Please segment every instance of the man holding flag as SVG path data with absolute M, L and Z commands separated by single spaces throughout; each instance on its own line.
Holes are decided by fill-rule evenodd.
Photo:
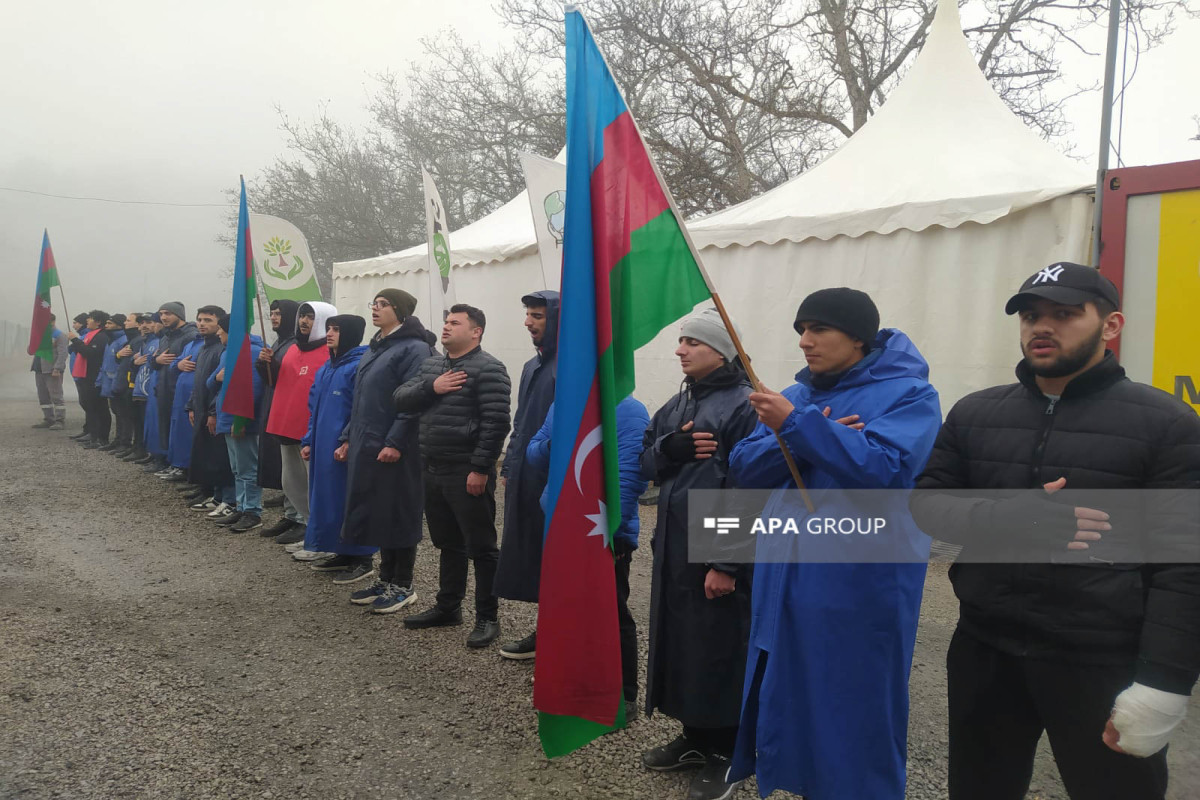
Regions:
M 39 349 L 35 352 L 31 368 L 35 375 L 35 380 L 43 417 L 42 421 L 33 425 L 34 428 L 62 430 L 65 426 L 65 407 L 63 397 L 63 374 L 66 368 L 68 352 L 68 340 L 65 334 L 55 326 L 56 315 L 50 314 L 48 324 L 51 331 L 51 349 L 50 356 L 46 357 L 40 342 Z
M 579 11 L 571 5 L 566 12 L 567 114 L 567 191 L 558 364 L 546 515 L 548 519 L 542 561 L 534 698 L 543 749 L 550 757 L 570 752 L 624 723 L 615 575 L 611 542 L 621 518 L 616 403 L 634 390 L 633 352 L 711 294 L 672 204 L 621 95 Z

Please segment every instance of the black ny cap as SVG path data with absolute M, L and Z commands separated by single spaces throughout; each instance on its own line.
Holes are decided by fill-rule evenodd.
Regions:
M 1115 285 L 1095 268 L 1068 262 L 1058 262 L 1042 269 L 1024 281 L 1018 292 L 1009 299 L 1005 308 L 1005 313 L 1011 315 L 1022 311 L 1034 298 L 1042 298 L 1066 305 L 1080 305 L 1098 299 L 1108 300 L 1116 309 L 1120 307 L 1119 293 Z

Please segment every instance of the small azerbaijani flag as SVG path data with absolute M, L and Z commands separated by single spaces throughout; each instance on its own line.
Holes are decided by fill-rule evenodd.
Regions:
M 253 367 L 251 353 L 250 331 L 254 321 L 254 304 L 257 293 L 257 284 L 244 178 L 241 184 L 232 302 L 230 307 L 228 339 L 223 358 L 225 377 L 218 400 L 218 408 L 234 416 L 233 431 L 240 433 L 247 422 L 255 418 Z
M 551 757 L 571 752 L 624 723 L 612 538 L 621 518 L 615 407 L 635 386 L 633 352 L 711 295 L 639 132 L 581 13 L 573 5 L 566 8 L 567 181 L 559 341 L 546 531 L 541 575 L 534 699 L 543 751 Z
M 31 326 L 30 340 L 27 353 L 42 359 L 52 361 L 54 357 L 53 346 L 53 334 L 54 326 L 51 320 L 51 301 L 50 292 L 52 288 L 60 285 L 54 258 L 48 236 L 48 232 L 44 231 Z

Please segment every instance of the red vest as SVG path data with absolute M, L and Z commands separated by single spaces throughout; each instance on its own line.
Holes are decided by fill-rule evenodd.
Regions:
M 267 427 L 267 433 L 298 441 L 306 435 L 310 416 L 308 404 L 310 390 L 320 367 L 329 360 L 329 349 L 323 345 L 306 352 L 295 346 L 290 347 L 284 355 L 275 385 Z
M 87 378 L 87 363 L 82 354 L 77 354 L 77 356 L 71 370 L 71 374 L 73 378 Z M 86 344 L 90 344 L 91 340 L 98 334 L 101 329 L 99 328 L 88 332 L 80 339 Z

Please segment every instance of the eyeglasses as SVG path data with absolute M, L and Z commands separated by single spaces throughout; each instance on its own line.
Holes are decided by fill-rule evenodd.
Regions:
M 389 302 L 377 299 L 371 303 L 370 308 L 375 309 L 380 309 L 392 307 L 393 306 Z

